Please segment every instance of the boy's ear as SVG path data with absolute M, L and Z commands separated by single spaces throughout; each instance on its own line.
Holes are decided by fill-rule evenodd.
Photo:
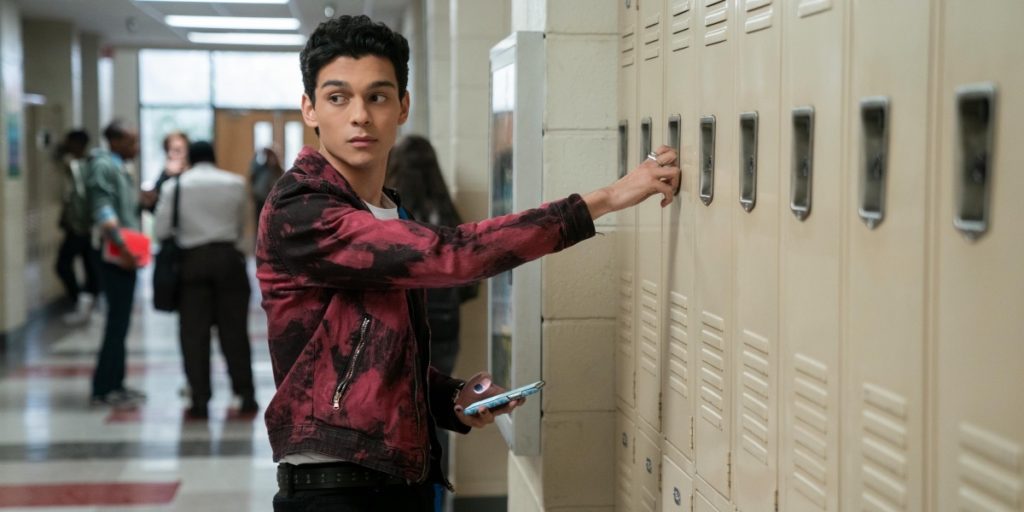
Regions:
M 398 125 L 403 125 L 408 119 L 409 114 L 410 110 L 410 92 L 407 90 L 405 94 L 400 103 L 401 107 L 400 116 L 398 120 Z
M 303 94 L 301 105 L 302 116 L 304 122 L 308 127 L 316 129 L 318 126 L 317 114 L 314 108 L 313 103 L 307 95 Z

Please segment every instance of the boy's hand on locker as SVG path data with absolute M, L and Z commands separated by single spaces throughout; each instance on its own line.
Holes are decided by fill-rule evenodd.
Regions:
M 653 152 L 654 154 L 630 172 L 613 184 L 586 194 L 583 198 L 595 220 L 605 214 L 624 209 L 636 205 L 651 196 L 659 193 L 663 196 L 661 207 L 669 205 L 678 191 L 681 179 L 681 174 L 677 162 L 677 154 L 671 147 L 663 145 Z

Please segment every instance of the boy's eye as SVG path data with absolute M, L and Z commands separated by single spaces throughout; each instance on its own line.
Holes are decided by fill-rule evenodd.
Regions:
M 345 103 L 346 99 L 343 95 L 339 94 L 333 94 L 328 96 L 328 101 L 332 103 L 333 104 L 340 104 Z
M 387 96 L 384 94 L 373 94 L 370 98 L 372 102 L 377 103 L 382 103 L 386 101 L 387 101 Z

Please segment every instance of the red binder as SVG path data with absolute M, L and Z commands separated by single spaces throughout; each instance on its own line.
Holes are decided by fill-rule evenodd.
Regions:
M 126 247 L 130 253 L 134 255 L 140 267 L 146 266 L 150 262 L 151 254 L 150 239 L 141 232 L 126 228 L 120 228 L 119 230 Z M 108 239 L 103 244 L 102 257 L 104 261 L 114 264 L 118 264 L 120 260 L 121 250 L 118 246 Z

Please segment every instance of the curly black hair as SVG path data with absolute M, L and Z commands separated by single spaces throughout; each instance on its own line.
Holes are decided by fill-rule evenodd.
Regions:
M 300 55 L 300 60 L 304 89 L 311 102 L 315 104 L 315 92 L 317 75 L 322 68 L 338 57 L 344 56 L 356 59 L 368 55 L 389 59 L 393 65 L 398 82 L 399 98 L 405 97 L 408 81 L 408 64 L 410 51 L 407 40 L 400 34 L 393 31 L 383 23 L 375 23 L 366 15 L 355 16 L 343 15 L 321 23 L 309 38 Z

